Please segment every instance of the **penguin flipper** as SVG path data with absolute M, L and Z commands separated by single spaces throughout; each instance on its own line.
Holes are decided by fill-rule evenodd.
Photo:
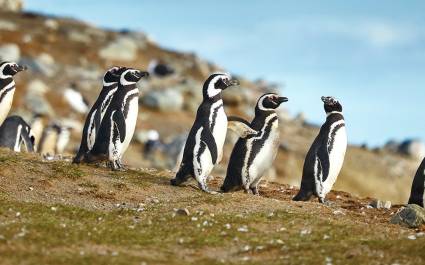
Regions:
M 118 110 L 116 111 L 115 111 L 112 118 L 119 131 L 120 142 L 123 143 L 126 136 L 126 129 L 125 118 L 122 112 L 123 111 Z
M 250 135 L 256 135 L 258 132 L 250 127 L 251 126 L 249 122 L 244 119 L 235 116 L 231 116 L 229 117 L 228 118 L 228 128 L 235 132 L 239 137 L 244 138 L 245 138 Z
M 325 145 L 318 149 L 317 155 L 320 165 L 322 176 L 322 182 L 325 182 L 328 177 L 329 173 L 330 165 L 330 160 L 329 158 L 330 154 L 328 153 L 328 149 L 326 145 Z
M 202 131 L 201 138 L 202 140 L 208 148 L 210 152 L 213 164 L 216 164 L 218 155 L 217 146 L 215 139 L 212 133 L 209 129 L 210 128 L 204 128 Z

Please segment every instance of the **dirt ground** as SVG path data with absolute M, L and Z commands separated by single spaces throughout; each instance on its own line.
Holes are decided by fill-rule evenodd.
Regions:
M 248 195 L 242 192 L 214 195 L 205 194 L 199 190 L 193 181 L 181 187 L 173 187 L 168 184 L 173 173 L 148 169 L 130 170 L 126 172 L 112 172 L 106 168 L 85 165 L 77 166 L 65 161 L 47 162 L 34 155 L 20 155 L 2 150 L 0 156 L 0 264 L 308 264 L 424 264 L 425 227 L 415 230 L 389 224 L 389 220 L 401 206 L 396 204 L 389 209 L 374 209 L 367 207 L 372 198 L 358 198 L 344 192 L 334 191 L 329 194 L 330 206 L 321 205 L 315 200 L 308 202 L 294 202 L 290 200 L 298 190 L 290 186 L 273 183 L 262 183 L 260 190 L 261 196 Z M 218 189 L 223 179 L 217 178 L 210 182 L 211 188 Z

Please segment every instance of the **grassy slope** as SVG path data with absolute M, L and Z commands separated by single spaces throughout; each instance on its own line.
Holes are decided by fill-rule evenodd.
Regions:
M 43 162 L 37 156 L 19 155 L 3 150 L 0 155 L 0 264 L 145 264 L 217 264 L 221 263 L 228 264 L 325 264 L 327 260 L 335 264 L 420 264 L 425 262 L 424 236 L 412 241 L 406 238 L 418 232 L 388 224 L 388 220 L 396 208 L 390 210 L 362 209 L 366 201 L 341 192 L 333 192 L 329 197 L 336 202 L 331 208 L 320 205 L 315 202 L 301 203 L 290 202 L 290 198 L 296 191 L 277 184 L 270 184 L 262 188 L 262 197 L 249 196 L 240 192 L 215 196 L 202 193 L 190 185 L 179 188 L 168 186 L 170 173 L 150 171 L 130 171 L 126 173 L 118 173 L 95 167 L 70 165 L 66 162 Z M 188 208 L 191 216 L 175 215 L 174 208 Z M 213 181 L 213 186 L 218 187 L 218 181 Z

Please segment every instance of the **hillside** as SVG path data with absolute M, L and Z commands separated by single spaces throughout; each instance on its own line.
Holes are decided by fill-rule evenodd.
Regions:
M 46 162 L 34 155 L 23 155 L 1 150 L 0 193 L 0 264 L 98 264 L 421 264 L 425 262 L 425 253 L 423 249 L 425 227 L 415 230 L 389 224 L 388 220 L 400 207 L 395 205 L 390 210 L 368 208 L 369 199 L 361 199 L 344 192 L 332 192 L 329 197 L 335 202 L 331 207 L 319 205 L 316 201 L 301 203 L 289 201 L 297 190 L 274 182 L 260 189 L 261 197 L 247 195 L 242 192 L 214 196 L 201 192 L 192 184 L 179 188 L 168 186 L 171 174 L 165 171 L 147 170 L 131 170 L 126 173 L 119 173 L 96 167 L 70 165 L 66 162 Z M 212 186 L 216 188 L 221 180 L 217 178 Z

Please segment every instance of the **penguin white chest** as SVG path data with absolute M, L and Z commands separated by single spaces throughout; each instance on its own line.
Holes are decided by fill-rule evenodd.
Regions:
M 323 193 L 326 194 L 331 190 L 334 183 L 335 183 L 338 176 L 341 170 L 344 161 L 347 145 L 347 135 L 345 125 L 336 131 L 333 139 L 333 143 L 332 148 L 328 147 L 329 155 L 329 175 L 324 183 L 323 188 L 324 189 Z
M 128 113 L 125 121 L 126 129 L 126 136 L 122 145 L 122 153 L 125 152 L 129 145 L 133 136 L 135 129 L 137 121 L 138 113 L 138 97 L 133 97 L 128 103 Z
M 280 137 L 278 127 L 278 122 L 276 119 L 273 123 L 270 129 L 270 132 L 268 136 L 266 136 L 266 132 L 262 130 L 262 137 L 256 141 L 263 141 L 263 146 L 259 149 L 257 154 L 250 154 L 253 150 L 246 155 L 254 156 L 252 163 L 249 167 L 249 176 L 251 182 L 258 181 L 263 175 L 272 165 L 277 153 L 279 142 Z
M 10 110 L 12 105 L 15 88 L 9 91 L 7 91 L 7 88 L 4 88 L 0 94 L 0 96 L 3 96 L 3 98 L 1 102 L 0 103 L 0 126 L 6 118 Z M 13 84 L 12 84 L 13 86 L 15 85 Z
M 215 127 L 213 127 L 212 133 L 215 139 L 217 147 L 217 164 L 221 161 L 223 154 L 223 148 L 226 136 L 227 130 L 227 125 L 228 123 L 227 116 L 224 110 L 223 103 L 221 100 L 219 101 L 213 105 L 212 112 L 210 115 L 210 125 Z

